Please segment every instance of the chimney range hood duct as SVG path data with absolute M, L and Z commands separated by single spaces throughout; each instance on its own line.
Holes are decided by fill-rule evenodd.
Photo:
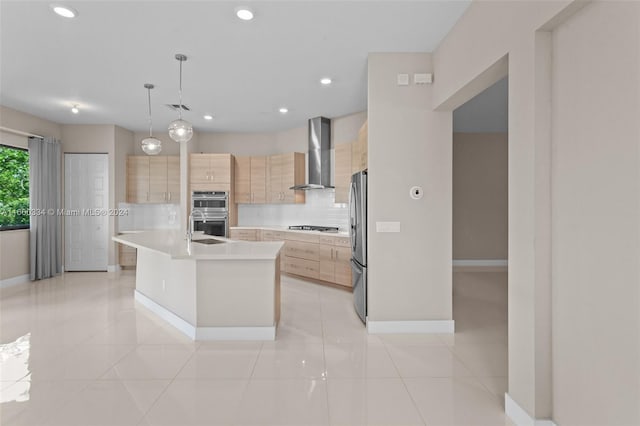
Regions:
M 289 188 L 295 190 L 328 189 L 333 188 L 331 176 L 331 120 L 324 117 L 318 117 L 308 120 L 308 183 L 304 185 L 297 185 Z

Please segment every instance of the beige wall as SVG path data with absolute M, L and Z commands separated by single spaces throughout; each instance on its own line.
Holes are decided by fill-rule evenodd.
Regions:
M 54 137 L 60 139 L 62 135 L 62 127 L 57 123 L 19 111 L 4 106 L 0 106 L 0 126 L 6 127 L 28 133 L 37 134 L 37 135 Z
M 640 262 L 640 155 L 640 76 L 640 2 L 595 2 L 583 9 L 553 32 L 552 177 L 553 385 L 554 418 L 559 425 L 640 425 Z
M 372 53 L 368 59 L 368 143 L 369 184 L 368 215 L 368 317 L 373 321 L 429 320 L 452 320 L 451 226 L 452 114 L 432 111 L 432 85 L 400 87 L 396 85 L 396 73 L 433 72 L 431 55 L 424 53 Z M 377 221 L 400 221 L 400 233 L 376 233 Z M 410 199 L 410 188 L 415 185 L 424 187 L 424 197 L 420 200 Z
M 228 152 L 238 156 L 263 155 L 270 155 L 278 152 L 277 133 L 204 133 L 199 135 L 200 139 L 198 151 L 207 153 L 214 152 Z M 291 147 L 290 151 L 297 151 L 298 145 Z
M 332 122 L 332 138 L 334 146 L 339 144 L 350 143 L 357 140 L 359 131 L 362 126 L 367 120 L 367 111 L 361 112 L 333 119 Z
M 30 259 L 29 248 L 29 229 L 24 230 L 4 231 L 0 232 L 0 281 L 29 274 L 30 270 L 29 259 Z
M 119 204 L 117 203 L 126 202 L 126 159 L 128 155 L 133 155 L 134 149 L 134 133 L 121 127 L 115 126 L 114 145 L 115 190 L 114 192 L 115 208 Z M 115 230 L 119 230 L 118 221 L 118 217 L 115 217 Z M 116 263 L 119 263 L 117 258 L 116 256 Z
M 198 141 L 197 152 L 228 152 L 238 156 L 258 156 L 289 152 L 308 152 L 308 129 L 306 124 L 303 126 L 279 132 L 249 133 L 198 133 Z M 334 144 L 348 143 L 357 139 L 358 131 L 367 119 L 367 112 L 360 112 L 332 119 L 332 140 Z
M 29 274 L 29 230 L 0 231 L 0 281 Z M 61 138 L 62 130 L 59 124 L 0 105 L 0 126 L 28 133 Z M 26 138 L 8 134 L 1 133 L 2 142 L 15 146 L 26 147 Z
M 508 216 L 508 133 L 453 133 L 453 260 L 507 259 Z
M 567 211 L 551 202 L 551 190 L 556 174 L 551 174 L 552 156 L 556 147 L 551 144 L 551 124 L 560 125 L 549 109 L 553 90 L 558 90 L 558 81 L 551 81 L 552 62 L 561 58 L 570 62 L 574 54 L 597 63 L 596 80 L 587 80 L 588 70 L 577 80 L 567 78 L 561 92 L 575 90 L 575 96 L 588 95 L 578 107 L 578 114 L 607 112 L 626 117 L 629 112 L 621 103 L 611 103 L 602 86 L 593 91 L 593 84 L 605 86 L 609 79 L 617 78 L 617 69 L 637 73 L 637 10 L 629 5 L 627 26 L 620 31 L 616 20 L 611 19 L 607 8 L 621 7 L 613 2 L 592 6 L 592 26 L 599 27 L 597 33 L 613 42 L 620 66 L 610 66 L 611 61 L 601 59 L 602 51 L 589 40 L 567 37 L 566 42 L 573 47 L 557 52 L 550 32 L 567 22 L 567 36 L 573 28 L 570 18 L 584 7 L 591 8 L 589 1 L 558 1 L 549 2 L 474 1 L 435 52 L 434 106 L 444 111 L 455 108 L 484 89 L 508 70 L 509 78 L 509 377 L 508 395 L 532 417 L 540 419 L 563 415 L 565 424 L 580 424 L 577 405 L 567 405 L 569 399 L 555 396 L 553 392 L 562 390 L 578 401 L 590 401 L 600 381 L 606 388 L 614 383 L 616 360 L 606 365 L 607 351 L 592 339 L 601 338 L 591 325 L 597 324 L 602 333 L 621 330 L 631 331 L 621 338 L 635 352 L 638 342 L 637 291 L 633 294 L 635 318 L 626 317 L 632 324 L 613 323 L 595 307 L 581 304 L 582 299 L 589 301 L 601 288 L 584 287 L 583 277 L 600 274 L 599 259 L 579 265 L 579 270 L 561 275 L 555 274 L 559 259 L 552 249 L 552 217 L 570 217 Z M 554 267 L 553 293 L 566 287 L 565 309 L 591 317 L 590 322 L 567 320 L 567 337 L 576 338 L 580 344 L 590 341 L 595 362 L 590 366 L 575 357 L 573 367 L 566 377 L 582 378 L 562 386 L 551 375 L 552 356 L 550 336 L 558 334 L 557 323 L 551 324 L 552 263 Z M 603 225 L 606 220 L 615 221 L 614 209 L 610 204 L 595 228 L 586 229 L 579 236 L 568 222 L 566 226 L 565 244 L 578 252 L 566 256 L 573 260 L 586 251 L 585 260 L 596 250 L 580 244 L 588 234 L 605 236 L 609 231 Z M 623 399 L 615 406 L 624 410 L 615 417 L 637 420 L 638 355 L 634 352 L 635 364 L 621 363 L 629 368 L 622 388 L 631 389 L 631 397 L 636 398 L 635 409 L 625 404 L 628 395 L 598 394 Z M 571 125 L 593 127 L 592 138 L 601 135 L 601 144 L 608 144 L 611 131 L 622 119 L 617 120 L 571 123 L 566 131 L 580 148 L 580 131 L 575 138 Z M 629 228 L 633 242 L 610 246 L 608 256 L 626 259 L 637 266 L 637 226 Z M 606 285 L 624 275 L 628 278 L 635 273 L 631 265 L 621 271 L 611 270 Z M 606 417 L 608 404 L 594 403 L 585 411 Z M 583 170 L 557 169 L 569 181 L 580 176 Z M 626 86 L 627 97 L 637 99 L 638 79 Z M 617 173 L 616 167 L 611 164 L 611 171 L 595 168 L 584 174 Z M 609 299 L 604 298 L 604 311 L 608 313 Z M 629 50 L 621 55 L 619 47 L 627 45 Z M 625 282 L 637 284 L 637 277 Z M 584 353 L 576 350 L 574 355 L 582 357 Z M 637 149 L 628 156 L 637 158 Z M 584 382 L 595 376 L 597 382 Z M 599 182 L 609 182 L 608 176 Z M 553 222 L 553 232 L 559 227 Z M 581 157 L 581 151 L 572 154 Z
M 63 153 L 104 153 L 108 154 L 109 185 L 109 208 L 116 208 L 117 206 L 115 195 L 116 193 L 116 181 L 117 177 L 116 168 L 115 141 L 115 125 L 62 125 L 62 131 Z M 108 265 L 112 266 L 117 264 L 117 255 L 116 244 L 110 241 L 108 253 Z M 109 235 L 110 237 L 116 234 L 116 227 L 115 216 L 109 216 Z M 118 175 L 118 182 L 120 178 Z
M 544 128 L 544 112 L 548 113 L 548 88 L 545 84 L 549 77 L 542 61 L 537 62 L 536 31 L 542 28 L 551 29 L 584 4 L 583 2 L 560 1 L 549 2 L 527 1 L 474 1 L 440 45 L 434 55 L 435 77 L 433 106 L 445 110 L 453 110 L 504 76 L 508 69 L 509 79 L 509 233 L 508 239 L 509 309 L 509 379 L 508 392 L 511 398 L 534 418 L 548 418 L 552 417 L 550 294 L 550 214 L 549 157 L 545 150 L 549 143 L 548 129 Z

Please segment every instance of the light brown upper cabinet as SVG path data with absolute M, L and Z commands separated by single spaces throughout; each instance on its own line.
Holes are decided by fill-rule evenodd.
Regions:
M 367 120 L 359 130 L 358 140 L 352 144 L 352 172 L 355 173 L 359 171 L 368 169 L 368 122 Z
M 267 167 L 267 157 L 251 157 L 251 203 L 257 204 L 260 203 L 266 203 L 266 189 L 267 185 L 266 181 Z
M 236 157 L 235 162 L 235 197 L 236 203 L 255 204 L 261 204 L 266 202 L 266 171 L 267 157 Z
M 335 193 L 335 203 L 348 203 L 349 190 L 352 172 L 352 162 L 351 158 L 352 154 L 352 143 L 347 143 L 345 144 L 340 144 L 335 146 L 335 173 L 334 177 Z
M 175 156 L 159 156 L 157 157 L 149 157 L 149 198 L 151 203 L 179 203 L 180 199 L 180 182 L 179 157 Z
M 236 203 L 251 203 L 251 157 L 235 157 L 235 197 Z
M 127 202 L 134 203 L 179 203 L 180 197 L 180 182 L 179 157 L 175 156 L 159 156 L 155 157 L 143 156 L 129 156 L 127 159 Z
M 231 183 L 232 162 L 233 158 L 231 154 L 199 154 L 190 154 L 190 185 L 192 190 L 208 191 L 206 190 L 214 191 L 218 190 L 223 191 L 229 191 Z
M 305 178 L 305 157 L 304 153 L 288 153 L 269 156 L 267 160 L 267 202 L 280 204 L 289 203 L 305 203 L 305 195 L 304 191 L 296 191 L 288 189 L 293 186 L 304 184 Z

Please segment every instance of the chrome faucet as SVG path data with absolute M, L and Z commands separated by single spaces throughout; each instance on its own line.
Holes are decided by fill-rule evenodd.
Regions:
M 188 227 L 186 237 L 189 243 L 192 241 L 193 232 L 193 224 L 194 214 L 197 213 L 200 215 L 203 220 L 203 223 L 206 223 L 206 218 L 203 212 L 199 210 L 192 210 L 189 216 L 188 221 Z

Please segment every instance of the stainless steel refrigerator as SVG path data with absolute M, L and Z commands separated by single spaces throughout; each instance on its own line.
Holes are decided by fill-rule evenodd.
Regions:
M 355 310 L 362 321 L 366 324 L 367 308 L 367 171 L 362 171 L 352 175 L 349 200 L 349 207 L 350 215 L 349 222 L 352 254 L 351 258 L 353 293 Z

